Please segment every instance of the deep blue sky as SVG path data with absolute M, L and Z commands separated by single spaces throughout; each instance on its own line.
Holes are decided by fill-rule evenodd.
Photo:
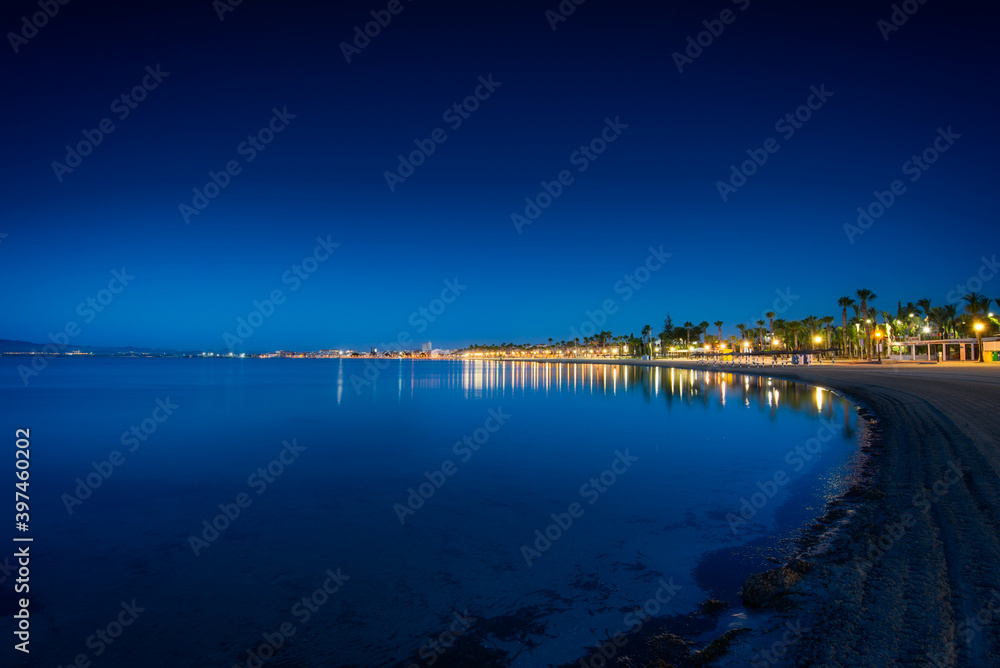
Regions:
M 565 338 L 609 297 L 619 308 L 603 327 L 618 333 L 637 332 L 647 322 L 657 330 L 668 310 L 677 322 L 723 319 L 725 333 L 770 309 L 780 288 L 799 297 L 782 316 L 839 315 L 836 298 L 864 286 L 877 292 L 881 307 L 929 296 L 938 306 L 996 253 L 997 67 L 990 3 L 928 1 L 885 41 L 876 23 L 892 14 L 890 3 L 762 2 L 649 3 L 587 1 L 553 31 L 545 15 L 558 1 L 503 3 L 402 2 L 403 10 L 348 64 L 338 46 L 387 2 L 306 3 L 246 0 L 220 21 L 211 2 L 87 3 L 70 1 L 15 53 L 7 36 L 2 49 L 4 151 L 0 221 L 0 338 L 41 341 L 73 320 L 82 327 L 72 344 L 224 349 L 223 335 L 275 288 L 288 298 L 238 350 L 367 347 L 393 341 L 402 331 L 445 348 L 474 341 L 536 341 Z M 413 175 L 390 192 L 383 174 L 438 126 L 449 136 Z M 187 225 L 177 207 L 232 159 L 243 171 Z M 564 169 L 575 181 L 520 235 L 510 217 Z M 715 184 L 772 136 L 781 148 L 725 202 Z M 852 244 L 843 227 L 897 178 L 908 190 Z M 60 183 L 51 166 L 107 116 L 116 128 Z M 736 19 L 680 74 L 672 57 L 728 7 Z M 284 106 L 297 117 L 249 164 L 236 148 Z M 342 246 L 295 292 L 281 277 L 328 236 Z M 673 256 L 627 302 L 614 285 L 661 245 Z M 901 168 L 949 126 L 961 136 L 916 183 Z M 76 310 L 124 266 L 136 279 L 89 323 Z M 502 85 L 455 131 L 441 117 L 491 74 Z M 629 126 L 582 174 L 570 154 L 599 135 L 608 116 Z M 822 85 L 834 95 L 787 141 L 774 125 Z M 111 101 L 135 87 L 156 64 L 170 74 L 122 121 L 111 108 Z M 428 305 L 455 276 L 468 289 L 422 332 L 409 315 Z M 39 12 L 36 2 L 4 2 L 2 31 L 21 31 L 21 17 Z M 981 291 L 1000 298 L 1000 280 Z

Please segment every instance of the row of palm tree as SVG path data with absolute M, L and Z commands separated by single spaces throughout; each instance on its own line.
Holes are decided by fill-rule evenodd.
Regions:
M 965 301 L 963 310 L 959 311 L 959 304 L 954 303 L 934 307 L 930 299 L 924 298 L 904 305 L 898 303 L 895 315 L 888 311 L 879 311 L 868 308 L 877 296 L 867 289 L 856 291 L 860 304 L 850 297 L 841 297 L 837 302 L 842 308 L 842 325 L 845 350 L 849 349 L 847 339 L 852 324 L 857 331 L 864 330 L 864 338 L 860 343 L 859 356 L 871 357 L 871 337 L 873 330 L 879 326 L 878 317 L 882 318 L 881 325 L 887 338 L 914 337 L 919 341 L 925 334 L 940 339 L 958 338 L 972 330 L 982 351 L 982 331 L 993 325 L 1000 327 L 990 311 L 990 304 L 995 303 L 1000 310 L 1000 299 L 992 299 L 976 292 L 969 292 L 961 298 Z M 848 322 L 847 308 L 853 308 L 854 317 Z
M 716 320 L 711 324 L 704 320 L 697 324 L 689 321 L 675 327 L 668 313 L 659 336 L 654 337 L 651 324 L 643 325 L 639 336 L 614 334 L 610 331 L 602 331 L 589 337 L 558 341 L 548 338 L 548 345 L 503 343 L 496 345 L 472 345 L 467 350 L 487 355 L 508 356 L 527 354 L 589 354 L 627 356 L 654 355 L 654 342 L 658 339 L 662 350 L 691 348 L 693 343 L 718 348 L 727 344 L 731 349 L 760 351 L 781 348 L 789 350 L 834 350 L 834 341 L 838 341 L 840 354 L 844 356 L 871 359 L 876 349 L 871 339 L 883 336 L 890 340 L 928 335 L 941 338 L 957 338 L 973 329 L 982 351 L 982 330 L 1000 326 L 989 309 L 992 302 L 1000 309 L 1000 299 L 991 299 L 974 291 L 964 295 L 965 306 L 961 312 L 956 304 L 933 306 L 930 299 L 919 299 L 915 302 L 897 303 L 896 314 L 872 307 L 879 297 L 871 290 L 863 288 L 855 291 L 855 295 L 840 297 L 837 303 L 841 309 L 839 326 L 834 325 L 835 317 L 810 315 L 798 320 L 781 320 L 773 310 L 751 324 L 741 323 L 734 326 L 740 335 L 723 338 L 723 320 Z M 714 326 L 716 334 L 709 333 L 710 326 Z

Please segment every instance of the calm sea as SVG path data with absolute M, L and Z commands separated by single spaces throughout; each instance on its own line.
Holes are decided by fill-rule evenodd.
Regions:
M 0 392 L 9 512 L 5 543 L 12 545 L 15 428 L 30 428 L 31 658 L 25 665 L 70 666 L 81 657 L 96 666 L 547 666 L 574 662 L 610 635 L 638 630 L 659 618 L 687 614 L 710 595 L 738 603 L 737 588 L 748 573 L 762 569 L 841 486 L 857 448 L 855 407 L 829 391 L 792 383 L 717 372 L 631 366 L 391 360 L 380 369 L 363 360 L 279 360 L 56 358 L 26 388 L 15 370 L 27 357 L 0 359 Z M 11 644 L 14 574 L 0 562 L 4 638 Z M 738 604 L 720 619 L 721 626 L 741 622 Z

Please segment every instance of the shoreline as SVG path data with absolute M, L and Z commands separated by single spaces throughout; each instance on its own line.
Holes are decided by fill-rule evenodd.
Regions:
M 799 558 L 806 562 L 786 592 L 790 609 L 773 610 L 772 633 L 740 638 L 718 665 L 746 664 L 752 655 L 781 641 L 784 625 L 803 621 L 808 631 L 794 638 L 768 665 L 883 665 L 972 666 L 992 665 L 1000 655 L 1000 501 L 1000 373 L 998 365 L 955 362 L 742 367 L 671 360 L 572 359 L 544 360 L 526 358 L 507 361 L 658 366 L 786 379 L 831 389 L 858 406 L 876 438 L 862 447 L 863 481 L 846 495 L 833 500 L 799 540 Z

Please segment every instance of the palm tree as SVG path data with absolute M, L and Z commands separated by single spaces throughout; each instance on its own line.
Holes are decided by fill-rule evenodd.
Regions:
M 776 313 L 772 311 L 765 312 L 765 316 L 768 320 L 769 324 L 769 332 L 773 340 L 773 323 L 775 316 L 776 318 Z
M 853 299 L 845 296 L 840 298 L 838 301 L 838 305 L 842 307 L 842 334 L 844 350 L 842 354 L 846 354 L 847 348 L 847 308 L 855 303 Z
M 760 319 L 755 322 L 758 326 L 759 334 L 759 340 L 762 344 L 764 337 L 763 329 L 765 322 L 763 319 Z
M 737 330 L 741 333 L 741 342 L 746 339 L 746 335 L 747 325 L 741 323 L 741 324 L 736 325 Z
M 809 338 L 808 343 L 809 349 L 814 344 L 815 332 L 815 328 L 817 325 L 819 320 L 816 316 L 810 315 L 802 319 L 803 325 L 808 327 L 809 331 Z
M 710 324 L 706 321 L 702 321 L 698 326 L 700 330 L 700 333 L 703 334 L 707 333 L 707 330 Z
M 772 350 L 781 347 L 775 344 L 783 340 L 786 342 L 786 348 L 787 346 L 787 334 L 789 330 L 788 323 L 785 319 L 775 319 L 772 324 L 773 330 L 771 345 Z
M 946 338 L 945 329 L 945 324 L 947 320 L 944 307 L 933 307 L 927 312 L 926 319 L 926 323 L 935 325 L 940 338 Z
M 683 325 L 686 331 L 687 335 L 687 343 L 690 347 L 690 336 L 691 328 L 695 326 L 690 321 L 686 321 Z
M 799 332 L 802 327 L 802 323 L 798 321 L 789 321 L 787 325 L 788 331 L 790 331 L 792 335 L 793 339 L 793 350 L 799 350 L 798 338 Z
M 834 316 L 825 316 L 820 319 L 821 324 L 825 326 L 826 332 L 826 346 L 829 350 L 832 346 L 831 337 L 831 325 L 834 321 Z
M 861 330 L 862 320 L 860 317 L 858 307 L 854 305 L 855 314 L 848 322 L 848 334 L 850 338 L 852 351 L 852 356 L 855 349 L 856 349 L 859 357 L 861 356 Z
M 865 329 L 865 345 L 867 352 L 867 356 L 870 360 L 870 333 L 868 325 L 869 324 L 868 309 L 869 302 L 874 301 L 877 297 L 873 292 L 867 289 L 859 289 L 855 292 L 861 303 L 860 307 Z
M 714 324 L 718 329 L 718 339 L 720 344 L 721 344 L 723 340 L 721 328 L 723 324 L 723 321 L 719 320 L 718 320 L 714 322 Z
M 876 295 L 869 290 L 865 289 L 859 289 L 855 292 L 860 300 L 860 306 L 862 317 L 867 319 L 868 315 L 868 302 L 876 300 Z
M 931 304 L 931 300 L 927 298 L 924 298 L 917 300 L 916 304 L 919 310 L 919 313 L 925 322 L 925 325 L 929 325 L 929 318 L 933 310 Z M 922 336 L 922 332 L 918 329 L 918 336 Z
M 641 331 L 642 339 L 644 347 L 644 353 L 647 346 L 650 350 L 651 355 L 650 335 L 652 330 L 651 325 L 647 324 L 643 326 Z
M 893 319 L 891 313 L 887 311 L 883 311 L 875 314 L 882 316 L 884 323 L 886 336 L 887 340 L 891 338 L 893 328 L 892 325 Z
M 966 302 L 965 311 L 970 314 L 973 324 L 980 315 L 986 315 L 989 310 L 990 299 L 975 292 L 970 292 L 962 297 Z M 975 329 L 979 354 L 979 362 L 984 362 L 984 356 L 982 353 L 982 328 Z
M 951 338 L 956 332 L 955 325 L 958 319 L 957 310 L 957 306 L 954 304 L 947 304 L 943 307 L 939 307 L 942 309 L 942 325 L 950 331 L 951 336 L 946 338 Z

